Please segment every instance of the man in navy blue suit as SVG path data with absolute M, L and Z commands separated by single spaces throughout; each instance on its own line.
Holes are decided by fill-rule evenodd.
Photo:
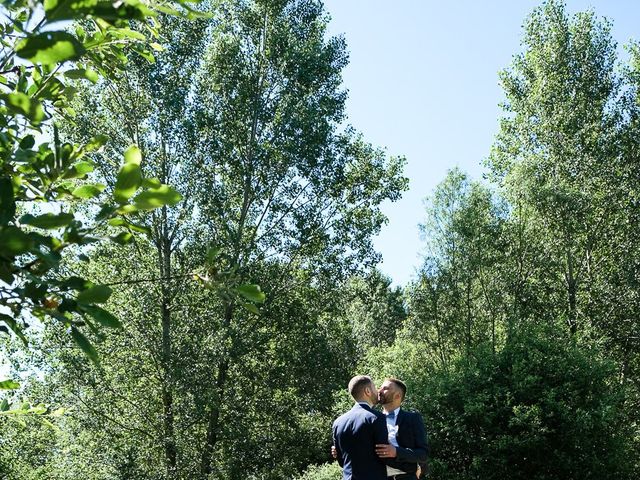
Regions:
M 338 418 L 333 425 L 333 438 L 337 459 L 343 470 L 343 480 L 387 480 L 387 473 L 385 465 L 379 455 L 376 455 L 376 445 L 387 444 L 388 434 L 384 415 L 372 408 L 378 401 L 378 393 L 371 377 L 360 375 L 352 378 L 349 384 L 349 391 L 356 403 L 353 408 Z
M 386 419 L 386 424 L 388 432 L 388 441 L 376 445 L 376 451 L 380 458 L 386 462 L 387 476 L 389 480 L 413 480 L 420 476 L 420 466 L 426 463 L 428 450 L 427 437 L 422 417 L 419 413 L 407 411 L 400 408 L 407 391 L 406 385 L 401 380 L 394 378 L 388 378 L 383 383 L 378 392 L 378 401 L 382 406 Z

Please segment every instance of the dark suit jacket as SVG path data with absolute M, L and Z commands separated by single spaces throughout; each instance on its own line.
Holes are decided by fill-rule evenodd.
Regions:
M 417 470 L 417 463 L 424 464 L 427 459 L 428 450 L 427 437 L 422 417 L 419 413 L 406 411 L 400 408 L 396 422 L 398 429 L 396 438 L 399 445 L 396 449 L 397 453 L 395 458 L 386 462 L 390 466 L 406 472 L 415 474 Z
M 376 411 L 369 407 L 356 403 L 352 409 L 338 418 L 333 425 L 333 439 L 337 452 L 337 458 L 340 465 L 343 469 L 343 480 L 386 480 L 386 469 L 385 465 L 375 452 L 375 444 L 388 444 L 388 436 L 385 417 L 382 413 Z

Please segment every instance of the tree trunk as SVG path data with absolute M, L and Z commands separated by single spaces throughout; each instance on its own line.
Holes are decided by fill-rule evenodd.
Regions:
M 573 261 L 573 256 L 570 250 L 567 250 L 566 257 L 567 255 L 567 270 L 565 275 L 566 281 L 568 300 L 568 311 L 567 322 L 571 335 L 574 335 L 577 331 L 577 280 L 575 276 Z
M 472 278 L 468 277 L 466 283 L 466 311 L 467 309 L 466 318 L 466 329 L 465 334 L 466 352 L 468 359 L 471 355 L 472 343 L 472 327 L 473 321 L 471 299 L 471 291 L 472 287 L 471 283 L 471 279 Z
M 206 478 L 212 471 L 212 464 L 213 454 L 218 438 L 218 434 L 220 423 L 220 412 L 227 382 L 228 374 L 232 351 L 221 360 L 218 370 L 215 387 L 216 389 L 216 397 L 210 406 L 204 447 L 202 452 L 201 461 L 201 469 L 202 478 Z M 227 333 L 227 339 L 230 334 L 229 330 L 233 316 L 233 304 L 226 304 L 224 315 L 224 327 Z
M 173 387 L 172 363 L 171 314 L 170 308 L 171 296 L 170 286 L 164 281 L 161 288 L 161 305 L 162 345 L 162 361 L 163 373 L 162 392 L 163 414 L 163 444 L 165 453 L 166 469 L 168 478 L 174 477 L 177 463 L 177 453 L 174 432 Z M 159 262 L 161 277 L 166 279 L 171 277 L 171 243 L 168 232 L 167 215 L 167 208 L 163 206 L 160 232 L 161 236 L 158 243 Z

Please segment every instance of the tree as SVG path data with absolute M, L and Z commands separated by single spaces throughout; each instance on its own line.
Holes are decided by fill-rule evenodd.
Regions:
M 351 130 L 339 133 L 338 124 L 343 118 L 345 94 L 340 88 L 340 73 L 346 62 L 343 40 L 336 38 L 325 40 L 326 19 L 318 2 L 290 1 L 222 2 L 199 86 L 201 100 L 194 111 L 195 122 L 201 134 L 195 161 L 188 164 L 198 190 L 204 230 L 209 238 L 226 253 L 226 268 L 243 276 L 252 276 L 252 266 L 264 262 L 285 265 L 278 277 L 268 279 L 273 298 L 285 294 L 292 286 L 289 269 L 303 268 L 335 282 L 355 271 L 354 267 L 373 262 L 371 237 L 385 221 L 378 205 L 385 199 L 396 199 L 407 184 L 401 174 L 403 159 L 387 159 L 383 152 L 370 146 Z M 215 392 L 210 402 L 207 440 L 202 459 L 202 473 L 209 473 L 220 422 L 219 400 L 224 397 L 235 358 L 234 339 L 231 334 L 226 340 L 230 350 L 219 357 Z M 223 307 L 224 329 L 231 333 L 237 320 L 235 304 L 228 302 Z
M 527 20 L 523 42 L 524 51 L 501 76 L 507 99 L 499 133 L 489 163 L 494 176 L 512 207 L 512 219 L 527 233 L 528 251 L 524 271 L 529 273 L 517 286 L 519 310 L 546 322 L 561 321 L 570 332 L 590 341 L 603 338 L 619 366 L 619 381 L 637 386 L 639 342 L 636 318 L 638 314 L 637 275 L 638 250 L 637 195 L 638 164 L 637 159 L 637 63 L 632 44 L 630 66 L 619 68 L 615 45 L 610 32 L 611 24 L 590 12 L 568 17 L 563 1 L 548 1 Z M 637 403 L 631 400 L 638 395 L 630 394 L 629 405 Z
M 407 182 L 401 175 L 402 159 L 388 159 L 383 151 L 370 146 L 351 130 L 339 131 L 345 95 L 340 89 L 340 72 L 346 58 L 342 39 L 325 39 L 326 19 L 319 4 L 310 1 L 272 2 L 223 2 L 215 8 L 211 31 L 209 45 L 192 43 L 195 33 L 177 22 L 162 34 L 168 43 L 154 66 L 135 62 L 119 82 L 79 94 L 80 128 L 68 129 L 65 134 L 87 138 L 97 129 L 112 132 L 118 145 L 134 140 L 141 146 L 146 174 L 167 177 L 185 199 L 178 208 L 161 210 L 141 222 L 151 230 L 150 241 L 138 241 L 121 254 L 105 248 L 87 267 L 93 276 L 125 279 L 112 300 L 135 326 L 134 332 L 116 333 L 100 345 L 114 360 L 98 376 L 86 371 L 76 376 L 77 390 L 93 399 L 81 408 L 99 419 L 86 427 L 113 439 L 112 444 L 143 464 L 142 455 L 150 455 L 158 461 L 135 471 L 138 476 L 232 477 L 252 465 L 270 477 L 301 470 L 309 457 L 317 459 L 326 448 L 318 426 L 327 424 L 332 388 L 348 374 L 342 366 L 323 370 L 317 377 L 323 388 L 317 393 L 311 378 L 298 378 L 301 373 L 349 348 L 340 336 L 346 331 L 331 301 L 343 279 L 374 262 L 371 239 L 385 220 L 378 207 L 383 200 L 397 198 Z M 271 459 L 279 442 L 292 442 L 291 428 L 308 440 L 309 448 L 283 459 L 275 468 Z M 126 409 L 146 433 L 130 432 L 116 421 L 115 409 Z M 224 289 L 218 298 L 188 279 L 194 273 L 214 292 L 226 285 L 236 286 L 243 300 Z M 113 184 L 107 154 L 92 157 L 107 185 Z M 283 382 L 256 395 L 256 378 L 266 383 L 272 374 Z M 77 369 L 77 359 L 60 350 L 58 358 L 67 369 Z M 261 283 L 267 296 L 258 318 L 252 302 L 266 298 L 253 284 Z M 285 414 L 259 408 L 269 397 Z M 272 339 L 286 334 L 290 350 Z M 298 376 L 283 375 L 283 365 L 289 365 Z M 263 72 L 263 83 L 256 89 L 257 72 Z M 263 431 L 280 432 L 265 440 Z M 262 105 L 256 118 L 255 105 Z
M 504 260 L 504 240 L 505 206 L 493 197 L 490 191 L 479 183 L 470 181 L 466 175 L 455 169 L 440 183 L 427 203 L 427 220 L 421 227 L 427 246 L 427 254 L 418 281 L 408 288 L 409 318 L 407 322 L 409 331 L 428 340 L 438 353 L 441 362 L 445 364 L 463 348 L 468 352 L 474 345 L 490 340 L 495 347 L 502 340 L 507 324 L 507 318 L 504 299 L 498 292 L 503 289 L 500 267 Z
M 390 279 L 377 270 L 375 270 L 365 276 L 357 276 L 349 280 L 343 301 L 344 305 L 342 309 L 345 317 L 349 322 L 353 331 L 352 335 L 358 348 L 358 357 L 363 355 L 369 349 L 392 344 L 396 336 L 396 332 L 400 330 L 407 315 L 405 309 L 402 289 L 398 287 L 392 287 Z
M 613 219 L 623 198 L 616 182 L 622 159 L 617 148 L 621 113 L 619 105 L 620 80 L 615 72 L 616 54 L 608 22 L 598 20 L 593 12 L 579 13 L 571 20 L 566 13 L 564 2 L 548 1 L 535 11 L 526 22 L 523 42 L 524 52 L 516 57 L 511 68 L 500 75 L 507 99 L 505 113 L 489 163 L 516 215 L 522 212 L 528 222 L 533 222 L 536 236 L 542 239 L 551 297 L 548 303 L 560 307 L 552 313 L 553 317 L 563 319 L 570 332 L 576 333 L 581 323 L 588 325 L 594 320 L 587 308 L 589 291 L 601 259 L 610 253 L 608 246 L 617 222 Z

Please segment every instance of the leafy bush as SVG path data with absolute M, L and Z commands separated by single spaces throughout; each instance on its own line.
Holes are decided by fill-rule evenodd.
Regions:
M 495 353 L 490 348 L 477 348 L 468 358 L 460 358 L 450 366 L 427 370 L 423 361 L 410 362 L 406 359 L 428 358 L 428 352 L 421 356 L 416 354 L 419 349 L 415 343 L 399 342 L 387 352 L 378 356 L 377 371 L 386 374 L 394 374 L 406 379 L 409 385 L 409 401 L 424 416 L 431 449 L 430 470 L 432 478 L 445 479 L 590 479 L 623 479 L 632 477 L 629 433 L 622 416 L 624 390 L 616 383 L 612 364 L 600 359 L 597 353 L 581 348 L 568 338 L 557 338 L 548 333 L 525 333 Z M 410 353 L 406 356 L 396 355 L 404 349 Z
M 342 470 L 336 461 L 331 463 L 327 463 L 320 465 L 314 465 L 309 467 L 301 477 L 299 477 L 299 480 L 340 480 L 342 477 Z

